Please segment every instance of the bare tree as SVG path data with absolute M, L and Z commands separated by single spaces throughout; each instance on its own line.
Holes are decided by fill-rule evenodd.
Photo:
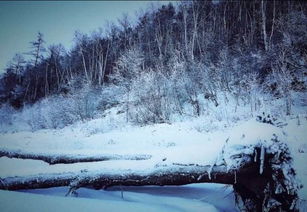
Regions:
M 141 74 L 143 66 L 144 60 L 144 58 L 140 50 L 136 49 L 137 48 L 132 48 L 124 53 L 118 60 L 115 69 L 115 71 L 112 77 L 117 83 L 125 88 L 126 92 L 126 120 L 128 123 L 129 117 L 130 93 L 131 91 L 132 82 L 136 79 L 137 76 Z
M 34 67 L 34 71 L 35 71 L 37 66 L 43 59 L 43 52 L 45 52 L 44 44 L 45 42 L 43 39 L 43 34 L 40 32 L 38 32 L 36 41 L 34 41 L 30 42 L 32 50 L 32 51 L 28 53 L 34 57 L 34 58 L 32 61 Z M 37 96 L 38 84 L 38 73 L 35 73 L 35 79 L 33 92 L 31 97 L 34 101 L 35 100 Z M 31 84 L 28 84 L 27 89 L 27 91 L 30 85 Z M 30 80 L 29 83 L 31 82 Z
M 19 53 L 18 53 L 16 54 L 15 54 L 12 60 L 9 65 L 14 71 L 14 72 L 18 77 L 18 82 L 21 83 L 21 79 L 23 68 L 26 62 L 26 61 L 23 55 Z
M 279 91 L 281 94 L 285 99 L 286 111 L 286 115 L 290 115 L 291 113 L 292 102 L 291 93 L 291 89 L 292 77 L 290 72 L 287 68 L 287 55 L 288 51 L 286 48 L 282 48 L 279 53 L 278 56 L 277 60 L 274 62 L 272 62 L 273 75 L 274 81 L 276 81 L 278 87 L 280 88 Z
M 87 82 L 91 82 L 91 80 L 88 71 L 86 61 L 85 55 L 86 51 L 86 44 L 88 39 L 87 36 L 77 31 L 75 33 L 75 38 L 78 48 L 80 56 L 81 54 L 83 69 Z
M 38 38 L 34 41 L 30 42 L 32 50 L 32 51 L 28 53 L 34 57 L 33 64 L 35 67 L 43 58 L 43 57 L 42 53 L 46 51 L 45 50 L 44 46 L 43 46 L 45 42 L 43 38 L 43 34 L 40 32 L 38 32 L 37 37 Z

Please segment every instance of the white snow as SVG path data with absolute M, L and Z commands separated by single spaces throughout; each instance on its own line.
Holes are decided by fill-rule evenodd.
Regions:
M 203 117 L 193 120 L 188 120 L 171 124 L 160 124 L 141 127 L 129 126 L 105 132 L 89 133 L 89 123 L 71 126 L 60 130 L 41 130 L 34 132 L 23 131 L 23 132 L 0 134 L 0 149 L 36 153 L 73 155 L 77 154 L 84 155 L 115 154 L 122 155 L 145 154 L 153 155 L 151 159 L 135 161 L 131 160 L 121 160 L 85 163 L 50 165 L 44 162 L 33 160 L 10 159 L 5 157 L 0 158 L 0 178 L 18 176 L 30 176 L 45 173 L 49 174 L 60 173 L 77 174 L 84 171 L 89 172 L 119 173 L 129 170 L 141 172 L 148 172 L 159 166 L 168 165 L 170 166 L 175 163 L 183 164 L 218 165 L 225 162 L 228 168 L 235 167 L 237 162 L 229 157 L 237 152 L 251 153 L 252 149 L 248 147 L 262 141 L 269 146 L 273 133 L 284 141 L 287 141 L 294 159 L 294 166 L 300 179 L 305 187 L 298 193 L 302 199 L 307 199 L 307 169 L 305 165 L 307 157 L 307 120 L 305 114 L 297 117 L 290 117 L 286 120 L 287 126 L 279 128 L 269 124 L 259 123 L 253 119 L 246 121 L 238 121 L 234 126 L 215 123 L 215 127 L 209 131 L 200 129 L 206 124 Z M 166 187 L 160 190 L 156 188 L 129 188 L 124 192 L 125 200 L 119 199 L 117 191 L 105 191 L 95 191 L 83 189 L 77 190 L 80 194 L 78 199 L 58 197 L 67 192 L 67 189 L 59 195 L 51 197 L 36 195 L 26 195 L 22 193 L 0 191 L 0 202 L 10 211 L 19 211 L 18 206 L 27 211 L 33 211 L 31 207 L 35 207 L 37 202 L 47 205 L 46 212 L 48 204 L 69 211 L 84 211 L 87 206 L 90 211 L 95 211 L 103 208 L 103 211 L 121 211 L 121 209 L 137 211 L 217 211 L 233 211 L 233 209 L 227 210 L 228 206 L 223 209 L 218 207 L 223 201 L 215 201 L 210 197 L 202 199 L 192 195 L 195 188 L 195 195 L 201 194 L 206 196 L 206 187 L 202 188 L 201 185 L 196 185 L 182 186 L 174 188 Z M 219 190 L 214 189 L 209 191 L 210 195 L 215 192 L 219 195 L 225 195 Z M 50 195 L 54 190 L 48 189 L 41 193 Z M 166 198 L 162 193 L 169 192 L 170 188 L 173 193 Z M 191 188 L 193 192 L 184 194 L 184 189 Z M 99 121 L 91 121 L 94 129 Z M 30 202 L 27 206 L 22 206 L 26 200 Z M 109 199 L 116 193 L 117 199 Z M 10 204 L 12 199 L 16 200 L 16 204 Z M 93 200 L 82 199 L 84 196 Z M 95 200 L 97 193 L 99 201 Z M 57 209 L 51 207 L 53 212 Z
M 50 211 L 63 211 L 68 212 L 72 211 L 76 212 L 81 211 L 165 211 L 206 211 L 210 212 L 225 211 L 229 212 L 236 211 L 234 204 L 234 198 L 231 188 L 216 184 L 193 184 L 184 186 L 174 186 L 156 187 L 152 186 L 138 187 L 123 187 L 123 200 L 121 197 L 121 188 L 115 187 L 107 191 L 101 190 L 93 190 L 84 188 L 78 189 L 78 197 L 63 197 L 69 188 L 61 187 L 46 189 L 27 190 L 22 192 L 0 191 L 0 203 L 2 211 L 22 211 L 26 212 L 39 211 L 45 212 Z
M 34 133 L 24 132 L 1 135 L 0 147 L 14 151 L 22 151 L 34 153 L 61 154 L 71 155 L 76 154 L 88 155 L 111 154 L 127 155 L 140 154 L 147 154 L 152 155 L 151 159 L 138 161 L 124 160 L 69 164 L 58 164 L 50 166 L 48 164 L 37 161 L 27 160 L 0 158 L 1 167 L 5 167 L 5 164 L 11 163 L 9 168 L 2 171 L 0 176 L 16 176 L 33 175 L 41 173 L 79 172 L 86 169 L 88 171 L 103 170 L 107 172 L 119 172 L 124 169 L 144 170 L 148 171 L 156 166 L 171 165 L 175 163 L 186 164 L 211 165 L 218 164 L 226 162 L 229 168 L 236 165 L 234 160 L 229 157 L 237 151 L 249 153 L 250 149 L 246 146 L 257 144 L 261 140 L 269 143 L 273 133 L 282 137 L 283 135 L 280 129 L 271 125 L 260 123 L 253 120 L 242 123 L 235 127 L 218 130 L 214 132 L 199 132 L 189 127 L 189 123 L 163 124 L 138 128 L 129 127 L 125 129 L 102 133 L 86 137 L 72 129 L 65 129 L 62 131 L 38 131 Z M 29 168 L 13 168 L 18 161 L 22 162 L 24 167 L 31 167 Z M 224 148 L 224 155 L 220 154 Z

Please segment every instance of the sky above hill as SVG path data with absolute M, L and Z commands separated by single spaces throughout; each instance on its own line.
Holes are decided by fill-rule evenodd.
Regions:
M 39 31 L 43 33 L 46 45 L 62 43 L 67 50 L 72 46 L 73 36 L 76 30 L 80 31 L 84 33 L 89 33 L 105 26 L 107 21 L 116 23 L 118 18 L 122 17 L 124 13 L 128 14 L 131 19 L 135 20 L 136 12 L 149 7 L 152 2 L 148 1 L 90 1 L 86 2 L 80 1 L 0 1 L 0 73 L 3 73 L 4 69 L 8 63 L 16 53 L 23 53 L 28 52 L 30 46 L 29 42 L 35 40 L 36 36 Z M 154 4 L 168 4 L 170 1 L 161 1 Z

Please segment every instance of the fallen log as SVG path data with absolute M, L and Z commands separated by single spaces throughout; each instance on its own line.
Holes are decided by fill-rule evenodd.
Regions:
M 271 142 L 260 142 L 256 145 L 248 147 L 252 151 L 245 151 L 240 154 L 234 154 L 229 157 L 235 161 L 236 166 L 227 167 L 227 163 L 216 163 L 212 165 L 186 164 L 174 163 L 156 165 L 150 169 L 139 170 L 123 169 L 115 171 L 108 169 L 102 169 L 97 172 L 89 171 L 85 171 L 78 173 L 41 174 L 33 176 L 24 176 L 8 177 L 0 179 L 0 189 L 13 190 L 28 189 L 45 188 L 61 186 L 69 186 L 69 190 L 68 194 L 74 192 L 81 187 L 88 187 L 96 189 L 105 189 L 112 186 L 135 186 L 156 185 L 160 186 L 167 185 L 182 185 L 194 183 L 219 183 L 233 185 L 234 190 L 239 208 L 246 211 L 298 211 L 295 207 L 298 198 L 297 191 L 301 188 L 295 178 L 295 172 L 292 167 L 292 160 L 287 146 L 278 140 L 277 136 L 273 137 Z
M 226 166 L 215 166 L 212 168 L 209 166 L 175 166 L 160 167 L 152 170 L 133 171 L 128 169 L 115 173 L 110 172 L 108 169 L 97 172 L 82 172 L 77 175 L 73 173 L 51 174 L 42 174 L 34 176 L 20 177 L 19 176 L 0 179 L 0 189 L 11 190 L 46 188 L 60 186 L 69 186 L 75 189 L 82 187 L 91 187 L 97 189 L 104 189 L 108 187 L 120 185 L 125 186 L 133 186 L 156 185 L 160 186 L 167 185 L 183 185 L 193 183 L 197 183 L 210 182 L 226 184 L 233 184 L 234 180 L 234 175 L 233 171 L 226 172 Z
M 51 165 L 56 164 L 62 163 L 63 164 L 67 164 L 83 162 L 94 162 L 112 160 L 147 160 L 151 158 L 151 155 L 143 154 L 127 155 L 111 154 L 89 155 L 85 155 L 79 154 L 75 155 L 59 154 L 53 154 L 39 153 L 27 152 L 19 150 L 14 150 L 0 149 L 0 158 L 3 157 L 22 159 L 26 159 L 39 160 L 43 161 Z

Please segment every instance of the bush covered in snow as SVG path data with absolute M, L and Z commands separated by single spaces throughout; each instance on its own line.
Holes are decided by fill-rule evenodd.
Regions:
M 0 109 L 1 129 L 2 132 L 6 131 L 33 130 L 52 128 L 62 128 L 79 121 L 87 121 L 96 117 L 101 117 L 103 111 L 113 106 L 118 104 L 119 100 L 113 93 L 116 92 L 120 93 L 119 89 L 114 86 L 103 89 L 96 89 L 90 86 L 86 86 L 71 94 L 51 96 L 41 100 L 32 105 L 26 105 L 20 110 L 16 110 L 5 103 Z

